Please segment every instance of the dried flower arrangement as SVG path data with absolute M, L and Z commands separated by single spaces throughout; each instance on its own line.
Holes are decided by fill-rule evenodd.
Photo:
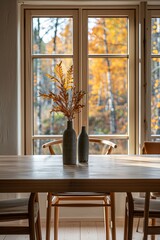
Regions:
M 50 113 L 55 112 L 62 112 L 66 118 L 70 121 L 75 118 L 74 116 L 75 114 L 80 112 L 80 109 L 84 107 L 86 105 L 80 104 L 82 99 L 86 93 L 83 90 L 77 91 L 73 79 L 73 64 L 67 71 L 65 75 L 62 66 L 62 61 L 58 64 L 56 64 L 55 68 L 55 72 L 56 76 L 53 76 L 49 74 L 46 74 L 46 76 L 56 83 L 56 84 L 58 91 L 57 93 L 52 93 L 54 92 L 50 91 L 46 94 L 47 93 L 41 93 L 40 91 L 40 96 L 44 98 L 45 99 L 52 99 L 53 101 L 52 109 L 51 109 Z

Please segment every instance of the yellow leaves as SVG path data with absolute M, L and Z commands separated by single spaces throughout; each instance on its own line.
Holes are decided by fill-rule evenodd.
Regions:
M 158 54 L 158 50 L 157 49 L 153 49 L 152 52 L 154 54 Z
M 158 63 L 159 61 L 160 63 L 160 58 L 152 58 L 153 61 Z
M 89 29 L 89 53 L 92 54 L 101 54 L 105 53 L 112 54 L 122 54 L 127 53 L 128 30 L 128 29 L 127 25 L 129 20 L 125 17 L 119 17 L 117 18 L 111 17 L 109 18 L 103 17 L 101 18 L 96 18 L 92 21 L 94 21 L 94 24 L 91 23 Z
M 155 119 L 153 119 L 151 120 L 154 125 L 157 121 L 156 119 Z
M 84 105 L 80 103 L 83 97 L 86 93 L 84 91 L 80 90 L 81 91 L 76 91 L 76 88 L 74 84 L 73 77 L 73 66 L 70 67 L 67 71 L 66 75 L 65 76 L 63 70 L 62 65 L 62 60 L 60 63 L 56 65 L 55 70 L 55 72 L 57 76 L 53 76 L 49 74 L 45 75 L 50 78 L 52 81 L 56 83 L 57 88 L 59 91 L 55 93 L 51 92 L 50 90 L 48 94 L 40 92 L 40 96 L 44 98 L 45 99 L 52 99 L 53 101 L 53 105 L 51 110 L 50 113 L 55 112 L 60 112 L 64 114 L 68 119 L 68 120 L 72 120 L 74 118 L 74 114 L 80 112 L 80 109 L 84 107 Z
M 73 65 L 68 69 L 64 83 L 64 86 L 66 89 L 67 90 L 71 89 L 73 85 Z
M 55 70 L 56 75 L 62 80 L 64 75 L 63 73 L 62 64 L 62 60 L 60 63 L 56 65 Z
M 152 34 L 156 34 L 157 32 L 157 30 L 152 30 Z
M 156 79 L 154 84 L 154 88 L 157 88 L 159 85 L 159 81 L 160 80 Z M 159 95 L 158 93 L 157 98 L 160 98 L 160 94 Z
M 73 65 L 72 65 L 67 72 L 66 79 L 66 80 L 68 84 L 73 83 Z
M 48 94 L 42 93 L 40 91 L 40 96 L 44 98 L 45 99 L 50 99 L 52 97 Z
M 157 29 L 157 24 L 154 24 L 152 27 L 154 30 Z
M 159 128 L 156 124 L 155 129 L 157 130 Z
M 59 80 L 55 77 L 49 74 L 45 74 L 46 76 L 55 82 L 59 82 Z
M 48 78 L 53 79 L 54 77 L 53 76 L 49 74 L 45 74 Z
M 33 51 L 36 52 L 37 52 L 39 48 L 37 44 L 34 44 L 33 47 Z
M 34 73 L 34 86 L 38 85 L 37 84 L 37 77 Z

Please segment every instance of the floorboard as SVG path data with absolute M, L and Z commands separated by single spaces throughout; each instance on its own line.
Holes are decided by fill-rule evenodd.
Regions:
M 69 240 L 73 239 L 74 240 L 105 240 L 105 233 L 104 226 L 103 222 L 81 221 L 61 221 L 59 227 L 59 240 Z M 24 235 L 4 236 L 0 235 L 0 240 L 29 240 L 29 237 Z M 116 229 L 117 236 L 117 240 L 123 240 L 123 225 L 121 224 L 117 224 L 117 231 Z M 140 228 L 138 234 L 134 228 L 133 240 L 142 240 L 143 234 L 141 233 L 142 229 Z M 42 236 L 43 240 L 45 240 L 45 236 L 46 232 L 45 226 L 43 227 L 42 228 Z M 51 228 L 51 240 L 53 240 L 53 234 L 54 230 L 55 229 Z M 156 240 L 160 240 L 160 236 L 157 236 Z M 150 238 L 147 239 L 150 240 Z

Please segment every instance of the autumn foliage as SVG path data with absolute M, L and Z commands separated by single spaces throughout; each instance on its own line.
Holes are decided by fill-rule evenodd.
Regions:
M 85 92 L 81 90 L 79 91 L 76 90 L 76 87 L 73 80 L 73 65 L 68 69 L 66 75 L 64 74 L 62 66 L 62 60 L 60 63 L 56 65 L 55 70 L 56 77 L 49 74 L 45 75 L 51 79 L 51 81 L 55 82 L 57 87 L 58 91 L 57 93 L 52 93 L 54 92 L 50 91 L 47 93 L 41 93 L 40 91 L 40 96 L 44 98 L 45 99 L 51 99 L 53 102 L 52 108 L 50 112 L 54 112 L 58 113 L 59 112 L 63 113 L 66 118 L 70 121 L 74 119 L 75 114 L 80 112 L 80 109 L 84 107 L 84 105 L 80 103 L 85 94 Z

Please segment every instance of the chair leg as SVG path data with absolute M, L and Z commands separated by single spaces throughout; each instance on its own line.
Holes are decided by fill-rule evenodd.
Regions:
M 42 240 L 41 226 L 40 219 L 40 215 L 38 211 L 38 214 L 36 224 L 36 235 L 38 240 Z
M 38 239 L 38 236 L 36 230 L 37 230 L 36 227 L 36 223 L 39 219 L 39 228 L 40 226 L 40 220 L 39 211 L 38 209 L 38 214 L 37 219 L 35 219 L 34 206 L 35 201 L 38 202 L 38 194 L 36 193 L 31 193 L 30 196 L 28 204 L 28 218 L 29 230 L 29 234 L 30 240 L 34 240 Z M 40 229 L 39 230 L 40 232 Z
M 155 219 L 151 219 L 151 224 L 152 226 L 156 226 L 156 219 L 154 218 Z M 150 198 L 152 199 L 156 199 L 157 197 L 151 194 Z M 155 240 L 155 235 L 151 235 L 151 240 Z
M 37 236 L 36 238 L 35 229 L 35 227 L 34 216 L 31 218 L 30 216 L 29 221 L 29 236 L 30 238 L 28 239 L 32 240 L 36 240 Z
M 151 219 L 151 223 L 153 227 L 154 226 L 156 225 L 156 219 Z M 155 240 L 155 235 L 151 235 L 151 240 Z
M 105 206 L 104 209 L 104 214 L 105 226 L 106 240 L 109 240 L 110 238 L 109 223 L 109 219 L 108 206 Z M 105 202 L 106 204 L 106 201 Z
M 38 213 L 37 218 L 35 223 L 36 237 L 37 240 L 42 240 L 41 226 L 40 217 L 40 211 L 38 208 Z M 36 196 L 35 201 L 39 203 L 39 198 L 37 193 Z
M 132 216 L 129 216 L 128 219 L 128 232 L 127 230 L 128 235 L 128 239 L 126 240 L 132 240 L 133 230 L 133 220 Z
M 127 233 L 128 237 L 127 240 L 132 240 L 133 230 L 133 218 L 132 214 L 129 213 L 128 217 L 128 221 L 127 225 L 128 225 Z
M 46 240 L 50 240 L 50 236 L 51 222 L 51 213 L 52 199 L 52 194 L 50 193 L 48 193 L 47 200 L 47 215 L 46 219 L 47 217 L 46 222 Z
M 55 206 L 54 209 L 54 240 L 58 240 L 58 231 L 59 217 L 59 207 Z
M 110 193 L 111 197 L 110 195 L 111 199 L 111 222 L 112 224 L 111 223 L 112 231 L 112 240 L 116 240 L 116 228 L 115 213 L 115 193 Z
M 128 224 L 128 217 L 127 212 L 127 208 L 125 205 L 125 215 L 124 228 L 124 240 L 127 240 Z
M 145 201 L 144 217 L 144 222 L 143 231 L 144 233 L 143 240 L 147 240 L 148 238 L 148 226 L 149 212 L 150 197 L 150 192 L 146 192 Z

